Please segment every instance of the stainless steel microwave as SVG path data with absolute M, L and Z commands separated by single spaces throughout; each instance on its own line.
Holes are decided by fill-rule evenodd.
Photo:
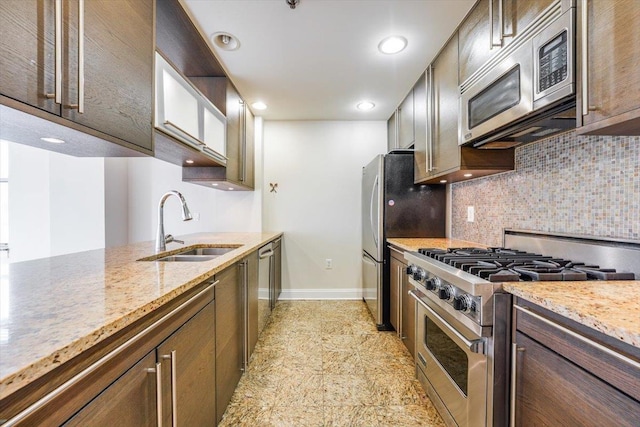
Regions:
M 575 106 L 575 8 L 572 1 L 558 0 L 547 9 L 506 47 L 460 86 L 459 143 L 481 148 L 506 148 L 552 134 L 570 127 L 575 127 L 575 116 L 557 113 Z M 553 115 L 557 115 L 559 120 L 547 120 Z

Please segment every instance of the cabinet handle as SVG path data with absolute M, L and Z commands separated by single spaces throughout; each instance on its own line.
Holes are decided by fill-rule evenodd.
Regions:
M 515 413 L 516 407 L 516 392 L 517 382 L 516 378 L 517 374 L 517 353 L 526 351 L 523 347 L 518 347 L 517 343 L 512 343 L 511 362 L 511 384 L 510 407 L 510 427 L 515 427 L 516 423 L 516 417 Z
M 55 104 L 61 104 L 62 80 L 62 0 L 55 0 L 55 78 L 55 88 L 53 94 L 48 93 L 44 96 L 49 99 L 54 99 Z
M 178 427 L 177 416 L 177 376 L 176 361 L 177 359 L 176 354 L 176 350 L 172 350 L 169 355 L 163 355 L 161 359 L 170 359 L 171 373 L 171 394 L 172 416 L 172 427 Z
M 433 161 L 433 142 L 435 133 L 436 121 L 436 117 L 434 95 L 434 88 L 433 65 L 429 65 L 427 74 L 428 78 L 427 84 L 428 88 L 427 95 L 427 147 L 427 171 L 430 172 L 434 170 Z
M 240 181 L 244 183 L 246 180 L 246 107 L 244 101 L 240 100 L 240 124 L 241 146 L 241 174 Z
M 85 5 L 84 0 L 78 0 L 78 68 L 77 72 L 78 84 L 78 103 L 69 105 L 68 108 L 73 109 L 77 109 L 79 114 L 84 114 L 84 94 L 85 84 L 84 79 L 85 75 L 84 68 L 85 57 L 84 52 L 84 7 Z
M 249 341 L 248 308 L 248 261 L 239 262 L 238 267 L 242 269 L 242 276 L 241 274 L 242 282 L 243 302 L 243 329 L 244 333 L 243 346 L 243 356 L 241 372 L 245 372 L 248 364 L 249 356 Z
M 156 409 L 157 423 L 157 427 L 162 427 L 163 423 L 163 418 L 162 395 L 162 374 L 161 363 L 156 363 L 154 368 L 150 368 L 146 371 L 150 373 L 155 373 L 156 385 Z
M 396 269 L 397 271 L 397 282 L 399 287 L 398 292 L 399 297 L 398 300 L 399 309 L 397 311 L 397 315 L 396 323 L 398 327 L 397 335 L 402 338 L 403 326 L 401 322 L 402 314 L 402 296 L 401 298 L 402 292 L 402 271 L 401 273 L 402 268 L 398 265 Z
M 581 71 L 582 89 L 582 112 L 583 116 L 589 115 L 589 111 L 595 110 L 595 106 L 589 106 L 588 77 L 588 0 L 582 0 L 581 5 L 581 55 L 582 67 Z
M 165 126 L 172 128 L 182 134 L 189 139 L 193 141 L 196 145 L 201 146 L 205 146 L 206 144 L 198 138 L 192 135 L 188 132 L 177 125 L 168 120 L 165 120 L 164 123 Z

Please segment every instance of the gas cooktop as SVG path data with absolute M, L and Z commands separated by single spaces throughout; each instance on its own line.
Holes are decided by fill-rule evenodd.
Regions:
M 418 251 L 421 255 L 431 258 L 492 282 L 525 281 L 573 281 L 596 280 L 635 280 L 635 273 L 619 272 L 610 268 L 602 268 L 598 265 L 589 264 L 507 248 L 497 247 L 481 248 L 470 247 L 466 248 L 450 248 L 445 250 L 434 248 L 423 248 Z

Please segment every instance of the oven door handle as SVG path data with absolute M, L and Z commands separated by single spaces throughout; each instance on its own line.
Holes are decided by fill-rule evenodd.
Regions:
M 461 334 L 456 330 L 450 326 L 450 324 L 430 307 L 422 300 L 417 292 L 410 290 L 408 293 L 425 309 L 437 320 L 444 326 L 464 344 L 471 352 L 479 354 L 484 354 L 485 348 L 485 339 L 481 338 L 476 340 L 469 340 Z

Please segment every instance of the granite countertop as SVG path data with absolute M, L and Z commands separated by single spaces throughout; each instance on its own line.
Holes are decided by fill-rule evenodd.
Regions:
M 167 254 L 178 252 L 189 246 L 219 245 L 237 248 L 208 262 L 150 262 L 138 260 L 155 254 L 154 242 L 143 242 L 120 247 L 101 249 L 23 262 L 2 265 L 3 275 L 0 290 L 2 316 L 0 318 L 0 400 L 143 317 L 147 314 L 199 284 L 281 234 L 272 232 L 254 233 L 201 233 L 179 237 L 186 245 L 169 244 Z
M 503 289 L 508 292 L 605 334 L 640 348 L 640 298 L 638 294 L 640 287 L 640 280 L 632 281 L 590 281 L 568 282 L 509 282 L 503 284 Z M 387 242 L 407 251 L 417 251 L 418 248 L 429 247 L 445 249 L 449 247 L 486 247 L 477 243 L 445 238 L 388 238 Z
M 462 247 L 479 247 L 484 248 L 487 246 L 478 243 L 461 240 L 446 238 L 388 238 L 387 242 L 406 251 L 416 251 L 421 248 L 432 248 L 445 249 L 453 247 L 461 248 Z

